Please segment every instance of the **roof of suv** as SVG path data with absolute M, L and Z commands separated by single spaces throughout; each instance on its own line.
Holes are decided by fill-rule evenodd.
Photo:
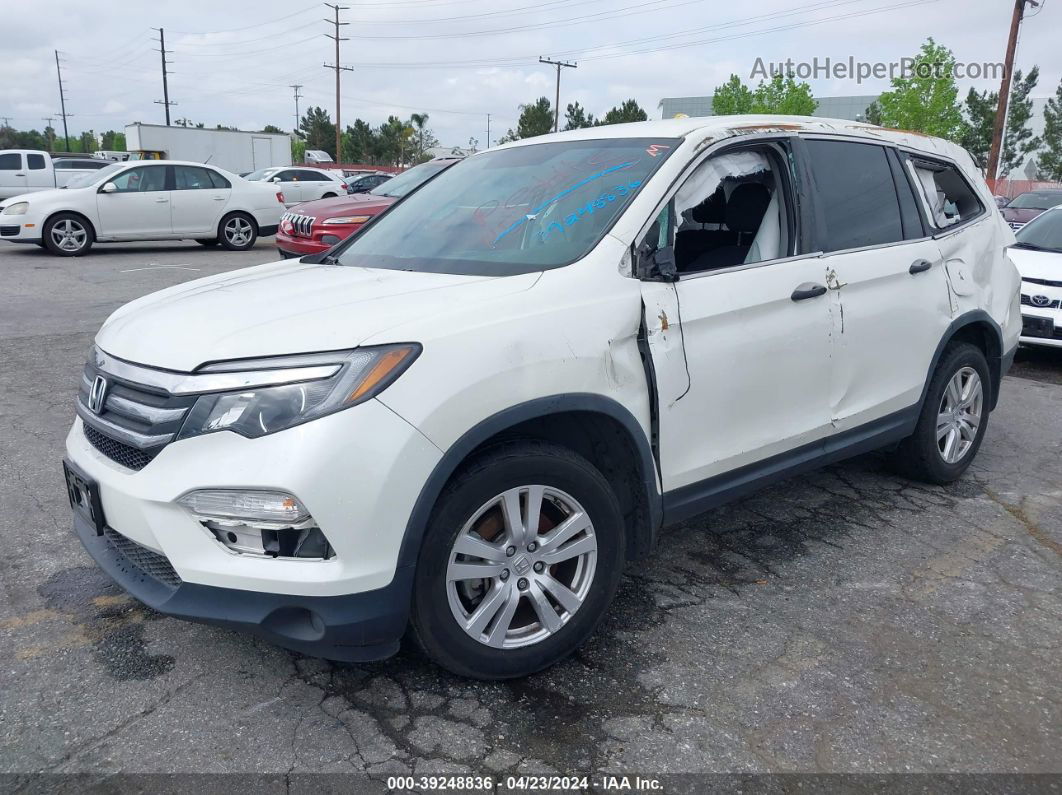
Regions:
M 502 145 L 508 147 L 531 145 L 549 140 L 583 140 L 640 137 L 681 138 L 690 137 L 722 140 L 730 137 L 757 132 L 806 132 L 853 136 L 886 142 L 931 154 L 943 155 L 965 163 L 970 157 L 962 147 L 942 139 L 911 131 L 889 129 L 850 120 L 803 116 L 771 115 L 729 115 L 657 120 L 591 127 L 520 140 Z

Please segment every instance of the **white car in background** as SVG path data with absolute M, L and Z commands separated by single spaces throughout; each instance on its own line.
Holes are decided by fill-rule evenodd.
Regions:
M 206 246 L 220 243 L 229 250 L 251 249 L 259 235 L 275 235 L 284 208 L 282 194 L 271 184 L 251 183 L 221 169 L 196 163 L 173 161 L 115 163 L 69 182 L 68 187 L 15 196 L 0 203 L 0 240 L 17 243 L 35 243 L 59 256 L 78 256 L 87 253 L 94 242 L 194 239 Z
M 332 172 L 328 170 L 308 167 L 270 167 L 249 173 L 244 178 L 249 181 L 270 183 L 283 193 L 285 206 L 289 207 L 305 202 L 348 195 L 348 188 L 341 171 Z
M 1020 342 L 1029 344 L 1062 348 L 1062 205 L 1045 211 L 1022 227 L 1016 234 L 1017 241 L 1009 250 L 1010 257 L 1021 274 L 1021 308 L 1023 324 Z

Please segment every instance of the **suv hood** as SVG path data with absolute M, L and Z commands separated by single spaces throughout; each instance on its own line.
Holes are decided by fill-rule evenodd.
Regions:
M 310 215 L 321 219 L 350 214 L 364 214 L 375 215 L 381 212 L 396 202 L 396 198 L 364 193 L 326 199 L 321 199 L 300 204 L 291 209 L 301 214 Z
M 258 266 L 189 282 L 144 297 L 123 306 L 110 316 L 95 338 L 98 346 L 109 354 L 139 364 L 188 373 L 208 361 L 348 349 L 403 323 L 446 312 L 462 312 L 499 296 L 528 289 L 539 278 L 537 272 L 513 277 L 463 276 L 304 263 L 293 261 Z M 373 342 L 418 340 L 377 340 Z

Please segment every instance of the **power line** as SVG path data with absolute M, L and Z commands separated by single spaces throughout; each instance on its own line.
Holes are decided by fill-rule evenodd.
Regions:
M 341 125 L 341 71 L 353 71 L 352 67 L 343 67 L 340 62 L 340 42 L 347 39 L 340 36 L 340 28 L 350 23 L 340 21 L 340 11 L 349 8 L 335 4 L 323 3 L 328 7 L 333 9 L 335 13 L 334 21 L 326 19 L 325 21 L 335 26 L 335 35 L 325 34 L 325 36 L 334 40 L 335 46 L 335 64 L 331 65 L 326 63 L 323 67 L 335 69 L 335 77 L 336 109 L 335 132 L 335 145 L 336 151 L 335 162 L 340 163 L 342 158 L 341 145 L 342 130 Z
M 59 89 L 59 94 L 61 105 L 61 116 L 63 121 L 64 131 L 64 136 L 66 147 L 66 151 L 70 151 L 70 147 L 67 120 L 69 115 L 65 109 L 65 102 L 66 98 L 63 86 L 62 75 L 58 50 L 55 50 L 55 57 Z
M 266 26 L 292 18 L 309 12 L 315 9 L 317 4 L 313 4 L 281 17 L 246 26 L 228 29 L 192 32 L 186 31 L 170 31 L 182 35 L 207 35 L 221 33 L 237 32 Z
M 156 100 L 154 104 L 160 104 L 164 106 L 166 126 L 171 126 L 170 111 L 170 107 L 179 104 L 169 100 L 168 87 L 168 74 L 167 65 L 173 62 L 167 61 L 164 33 L 164 28 L 157 28 L 159 35 L 159 42 L 160 46 L 159 50 L 161 58 L 161 66 L 163 90 L 164 95 L 162 101 Z
M 554 61 L 539 56 L 539 62 L 546 64 L 556 66 L 556 84 L 555 107 L 555 113 L 554 132 L 558 132 L 559 122 L 560 92 L 561 68 L 577 68 L 577 64 L 573 62 Z

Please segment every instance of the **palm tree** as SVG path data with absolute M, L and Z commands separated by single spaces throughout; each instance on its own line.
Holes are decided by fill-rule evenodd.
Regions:
M 429 114 L 425 113 L 415 113 L 411 114 L 410 121 L 415 128 L 418 134 L 418 157 L 423 155 L 424 134 L 427 122 L 429 118 Z

